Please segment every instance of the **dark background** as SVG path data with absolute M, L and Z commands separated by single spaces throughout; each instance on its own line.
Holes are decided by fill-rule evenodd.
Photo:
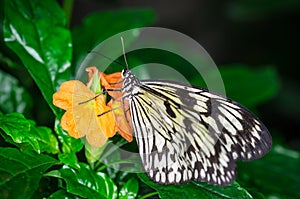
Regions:
M 228 1 L 206 0 L 174 1 L 171 0 L 157 1 L 126 0 L 124 1 L 77 0 L 74 4 L 71 27 L 81 24 L 83 17 L 92 12 L 97 11 L 101 11 L 114 10 L 122 8 L 148 8 L 152 9 L 156 12 L 157 18 L 153 26 L 163 27 L 173 29 L 183 33 L 191 37 L 200 43 L 204 47 L 214 60 L 217 65 L 235 64 L 235 63 L 248 65 L 252 67 L 258 67 L 264 65 L 270 65 L 276 68 L 280 81 L 280 89 L 276 97 L 260 106 L 259 110 L 264 116 L 263 120 L 274 135 L 278 131 L 288 145 L 295 149 L 300 149 L 300 108 L 299 104 L 300 100 L 299 58 L 300 54 L 300 1 L 296 0 L 262 0 Z

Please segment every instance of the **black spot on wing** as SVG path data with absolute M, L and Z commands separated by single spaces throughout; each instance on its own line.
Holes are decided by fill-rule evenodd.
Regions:
M 166 111 L 170 117 L 175 118 L 176 118 L 176 115 L 172 109 L 170 103 L 168 101 L 164 101 L 164 106 L 166 107 Z

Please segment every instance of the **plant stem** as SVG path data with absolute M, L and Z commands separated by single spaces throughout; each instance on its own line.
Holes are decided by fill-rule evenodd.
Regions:
M 145 199 L 158 194 L 158 192 L 150 192 L 152 193 L 148 193 L 140 197 L 139 199 Z
M 67 20 L 67 26 L 69 27 L 71 22 L 73 7 L 74 0 L 64 0 L 63 3 L 63 8 L 65 12 Z

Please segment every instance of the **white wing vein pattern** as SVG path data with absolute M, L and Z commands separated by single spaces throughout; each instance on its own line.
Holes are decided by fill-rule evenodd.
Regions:
M 191 180 L 204 181 L 213 184 L 224 186 L 229 184 L 235 179 L 236 173 L 236 160 L 242 160 L 247 161 L 259 158 L 266 154 L 271 149 L 271 137 L 265 126 L 251 113 L 246 109 L 237 103 L 227 98 L 212 93 L 205 89 L 191 86 L 169 81 L 141 81 L 135 80 L 139 83 L 130 85 L 135 91 L 131 91 L 125 99 L 129 99 L 132 122 L 140 154 L 145 170 L 150 178 L 157 183 L 166 184 L 177 184 L 187 182 Z

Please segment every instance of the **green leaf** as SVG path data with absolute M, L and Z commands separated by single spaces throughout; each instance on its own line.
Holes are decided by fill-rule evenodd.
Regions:
M 58 114 L 58 109 L 52 103 L 52 95 L 60 83 L 69 79 L 70 79 L 70 70 L 72 51 L 71 36 L 69 30 L 65 28 L 66 24 L 64 13 L 63 11 L 55 1 L 49 0 L 45 0 L 41 1 L 37 0 L 24 0 L 26 1 L 8 0 L 5 4 L 4 39 L 8 47 L 12 49 L 20 58 L 41 91 L 45 99 L 55 113 Z
M 149 179 L 149 177 L 145 174 L 138 174 L 138 176 L 143 182 L 151 187 L 156 190 L 159 194 L 160 198 L 164 199 L 181 198 L 196 198 L 209 199 L 214 198 L 221 199 L 234 198 L 247 199 L 251 199 L 252 197 L 246 190 L 239 186 L 239 184 L 235 182 L 230 185 L 225 187 L 221 187 L 207 184 L 208 183 L 194 182 L 190 182 L 186 184 L 176 185 L 165 185 L 157 184 Z
M 131 173 L 135 173 L 138 169 L 139 170 L 143 169 L 140 157 L 135 155 L 123 157 L 121 157 L 122 152 L 119 150 L 122 146 L 127 147 L 124 145 L 129 143 L 124 139 L 122 138 L 115 142 L 111 140 L 106 145 L 105 149 L 95 167 L 97 171 L 101 171 L 105 169 L 110 177 L 113 178 L 117 178 L 121 167 L 123 172 L 124 171 Z M 115 139 L 118 136 L 114 136 Z M 99 168 L 97 167 L 101 164 Z
M 59 149 L 58 142 L 51 129 L 47 127 L 39 126 L 41 127 L 37 126 L 37 127 L 32 125 L 31 128 L 30 134 L 34 135 L 32 139 L 36 139 L 38 142 L 40 147 L 40 151 L 43 152 L 45 152 L 55 154 L 59 153 Z
M 99 147 L 97 147 L 90 145 L 87 141 L 85 144 L 85 156 L 87 160 L 87 162 L 91 165 L 92 165 L 97 161 L 98 161 L 100 157 L 105 149 L 108 143 L 107 141 L 103 146 Z
M 276 95 L 279 89 L 279 80 L 278 76 L 274 67 L 265 67 L 254 69 L 250 69 L 252 68 L 242 65 L 230 65 L 232 66 L 220 67 L 220 71 L 224 82 L 227 96 L 247 107 L 254 107 L 269 100 Z
M 225 88 L 225 95 L 230 98 L 245 106 L 245 107 L 252 108 L 269 100 L 277 94 L 279 90 L 280 84 L 279 78 L 275 68 L 276 67 L 266 66 L 258 68 L 252 68 L 248 66 L 242 65 L 229 65 L 227 66 L 219 67 L 219 71 L 221 75 Z M 217 78 L 219 78 L 218 74 L 214 72 L 210 72 L 205 74 L 207 79 L 210 79 L 210 87 L 215 88 L 221 87 L 217 83 L 219 81 L 213 81 Z M 199 76 L 191 79 L 191 83 L 195 85 L 199 85 L 203 87 L 206 85 L 202 78 Z M 217 93 L 221 91 L 215 90 L 211 90 Z M 216 82 L 215 86 L 212 84 Z
M 18 80 L 14 77 L 2 71 L 0 71 L 0 89 L 1 87 L 0 94 L 0 110 L 5 113 L 13 112 L 26 113 L 30 111 L 31 111 L 32 105 L 32 99 L 28 92 L 21 86 L 20 85 Z
M 116 152 L 114 151 L 116 151 L 123 146 L 128 143 L 125 139 L 122 138 L 117 141 L 115 142 L 108 141 L 105 150 L 100 159 L 100 161 L 104 161 L 103 160 L 108 158 Z M 118 135 L 116 135 L 111 139 L 118 138 Z
M 55 132 L 57 133 L 58 137 L 58 139 L 62 147 L 62 154 L 59 155 L 59 159 L 65 164 L 76 168 L 77 166 L 78 168 L 78 162 L 77 160 L 76 153 L 80 151 L 83 147 L 84 146 L 82 141 L 80 140 L 82 139 L 76 139 L 72 137 L 65 131 L 61 128 L 59 120 L 56 119 L 55 124 Z
M 76 154 L 77 153 L 61 153 L 63 154 L 59 154 L 58 157 L 60 161 L 64 164 L 74 168 L 78 168 L 79 167 L 78 160 Z
M 155 15 L 153 11 L 148 9 L 123 9 L 116 11 L 96 12 L 85 17 L 83 21 L 83 25 L 75 28 L 72 31 L 73 40 L 74 48 L 74 60 L 73 65 L 78 66 L 78 63 L 86 56 L 87 52 L 91 51 L 95 46 L 109 37 L 126 30 L 146 26 L 154 22 L 155 18 Z M 118 50 L 122 51 L 121 46 Z
M 22 114 L 16 113 L 11 113 L 0 116 L 0 127 L 3 131 L 2 135 L 6 141 L 19 147 L 23 149 L 28 149 L 28 144 L 34 150 L 39 153 L 42 152 L 46 152 L 55 154 L 59 152 L 58 143 L 50 128 L 44 127 L 36 127 L 34 122 L 26 119 Z
M 0 148 L 0 174 L 1 178 L 0 185 L 0 198 L 30 198 L 30 197 L 38 187 L 39 182 L 44 172 L 50 167 L 58 163 L 58 161 L 46 155 L 38 154 L 32 151 L 25 153 L 13 148 Z
M 265 199 L 266 197 L 261 193 L 257 191 L 260 189 L 247 188 L 247 190 L 254 199 Z
M 119 199 L 134 199 L 137 195 L 139 186 L 138 188 L 138 182 L 136 178 L 132 178 L 130 179 L 129 179 L 121 189 L 119 193 Z
M 238 181 L 247 186 L 255 187 L 257 189 L 262 193 L 267 196 L 271 197 L 276 196 L 280 198 L 300 198 L 300 191 L 299 193 L 300 185 L 300 153 L 296 151 L 286 148 L 280 145 L 275 145 L 269 153 L 262 159 L 244 163 L 240 162 L 238 165 L 239 170 Z
M 95 172 L 87 165 L 79 162 L 79 168 L 75 169 L 67 166 L 65 166 L 59 170 L 51 171 L 45 175 L 63 179 L 66 181 L 66 188 L 68 192 L 78 196 L 91 199 L 96 198 L 94 199 L 105 198 L 117 198 L 117 187 L 111 179 L 104 173 L 99 172 Z
M 97 163 L 103 163 L 102 167 L 100 167 L 98 171 L 102 171 L 103 168 L 106 168 L 108 174 L 111 178 L 115 178 L 120 169 L 120 164 L 126 162 L 127 162 L 128 159 L 124 160 L 121 159 L 121 155 L 119 150 L 118 149 L 122 146 L 128 142 L 124 139 L 122 139 L 118 142 L 114 143 L 110 141 L 108 141 L 105 145 L 105 149 L 100 158 L 98 160 L 100 161 Z
M 59 190 L 55 192 L 48 197 L 48 199 L 80 199 L 83 197 L 76 196 L 67 192 L 68 191 L 63 190 Z
M 35 151 L 39 152 L 40 150 L 39 145 L 36 139 L 32 139 L 32 138 L 29 132 L 30 132 L 31 123 L 21 114 L 17 113 L 8 113 L 10 114 L 2 115 L 0 117 L 0 127 L 6 135 L 10 136 L 8 137 L 3 134 L 2 135 L 5 139 L 7 141 L 13 144 L 15 143 L 19 144 L 24 143 L 28 143 Z

